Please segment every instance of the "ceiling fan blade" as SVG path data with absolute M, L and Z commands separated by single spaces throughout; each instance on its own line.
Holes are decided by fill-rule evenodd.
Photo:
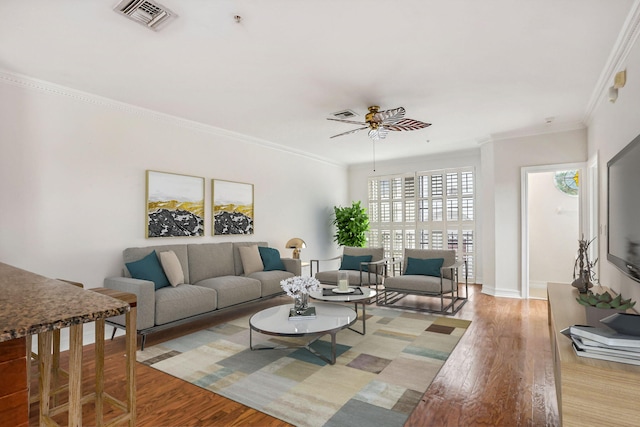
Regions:
M 329 138 L 333 138 L 350 134 L 355 133 L 362 130 L 369 129 L 369 127 L 367 126 L 365 127 L 355 129 L 345 132 L 332 136 Z
M 386 138 L 386 137 L 388 133 L 388 129 L 385 127 L 379 126 L 378 128 L 372 129 L 368 132 L 369 137 L 374 141 Z
M 431 126 L 431 124 L 411 119 L 405 119 L 400 120 L 394 124 L 385 125 L 386 128 L 393 131 L 407 131 L 416 130 L 424 128 Z
M 367 123 L 348 120 L 342 119 L 331 118 L 327 118 L 327 120 L 329 120 L 341 122 L 345 123 L 361 125 L 362 126 L 367 125 Z
M 394 124 L 403 118 L 405 114 L 405 110 L 402 106 L 394 109 L 377 112 L 373 117 L 374 121 L 380 124 Z

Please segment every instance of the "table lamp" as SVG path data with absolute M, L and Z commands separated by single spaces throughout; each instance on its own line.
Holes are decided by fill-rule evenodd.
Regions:
M 293 255 L 292 255 L 294 259 L 299 259 L 300 257 L 300 251 L 301 249 L 306 247 L 306 244 L 302 239 L 298 238 L 292 238 L 286 243 L 285 247 L 289 249 L 294 249 L 293 251 Z

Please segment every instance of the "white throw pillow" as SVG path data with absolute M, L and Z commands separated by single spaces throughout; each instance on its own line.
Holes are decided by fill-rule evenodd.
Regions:
M 160 261 L 164 271 L 170 283 L 173 287 L 184 283 L 184 273 L 181 265 L 174 251 L 159 252 Z
M 240 255 L 245 275 L 249 275 L 255 272 L 264 271 L 264 266 L 257 245 L 253 245 L 249 246 L 241 246 L 238 248 Z

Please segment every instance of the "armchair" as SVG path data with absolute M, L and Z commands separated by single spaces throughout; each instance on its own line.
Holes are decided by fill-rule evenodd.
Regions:
M 310 260 L 311 276 L 314 276 L 314 262 L 316 267 L 315 278 L 325 284 L 338 285 L 338 271 L 347 271 L 350 286 L 375 286 L 381 284 L 387 272 L 387 261 L 384 257 L 384 250 L 382 247 L 378 248 L 366 248 L 343 246 L 343 255 L 324 260 Z M 335 262 L 340 260 L 340 267 L 336 270 L 320 271 L 320 263 Z
M 468 295 L 468 283 L 466 269 L 464 278 L 465 290 L 465 296 L 461 297 L 458 289 L 459 281 L 459 268 L 465 266 L 465 261 L 456 260 L 456 250 L 405 249 L 403 261 L 394 261 L 392 267 L 400 266 L 401 275 L 386 278 L 384 284 L 384 293 L 378 300 L 378 305 L 387 305 L 399 308 L 406 308 L 415 310 L 447 314 L 455 314 L 466 303 Z M 422 308 L 415 306 L 403 306 L 394 304 L 408 295 L 417 295 L 440 298 L 440 309 Z M 404 262 L 404 269 L 401 267 Z

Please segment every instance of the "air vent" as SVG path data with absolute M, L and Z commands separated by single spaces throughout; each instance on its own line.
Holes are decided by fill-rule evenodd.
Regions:
M 177 17 L 175 14 L 160 4 L 147 0 L 121 0 L 114 8 L 114 10 L 130 19 L 139 23 L 155 31 L 173 17 Z
M 351 110 L 344 110 L 332 114 L 334 117 L 342 119 L 348 119 L 357 116 L 357 114 Z

